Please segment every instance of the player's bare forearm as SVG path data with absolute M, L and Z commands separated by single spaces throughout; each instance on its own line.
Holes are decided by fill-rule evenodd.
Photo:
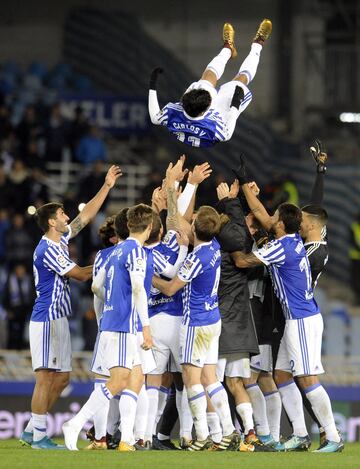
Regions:
M 166 226 L 168 231 L 171 230 L 178 231 L 180 228 L 178 215 L 177 200 L 177 194 L 174 185 L 167 185 L 167 211 Z
M 247 184 L 242 185 L 242 189 L 248 204 L 251 211 L 255 217 L 268 232 L 272 225 L 271 218 L 270 216 L 261 202 L 256 196 Z
M 90 266 L 82 267 L 76 266 L 72 269 L 66 274 L 66 277 L 76 279 L 74 280 L 82 281 L 86 281 L 90 279 L 92 277 L 93 267 L 91 264 Z
M 152 283 L 153 286 L 159 290 L 164 294 L 167 296 L 173 296 L 176 292 L 182 288 L 183 288 L 186 283 L 182 281 L 177 277 L 173 278 L 171 281 L 167 281 L 160 278 L 156 276 L 153 276 Z
M 249 253 L 247 254 L 243 252 L 239 251 L 231 252 L 231 256 L 237 268 L 246 268 L 255 267 L 261 265 L 262 263 L 253 253 Z
M 81 212 L 70 225 L 71 229 L 71 238 L 77 235 L 96 215 L 100 209 L 112 187 L 114 187 L 117 180 L 122 174 L 121 169 L 116 165 L 112 165 L 109 169 L 106 175 L 104 184 L 95 196 L 86 204 Z

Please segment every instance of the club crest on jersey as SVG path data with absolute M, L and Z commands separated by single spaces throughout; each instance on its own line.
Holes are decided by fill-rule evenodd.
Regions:
M 63 255 L 59 255 L 56 260 L 57 260 L 58 264 L 63 267 L 65 267 L 67 263 L 67 262 Z

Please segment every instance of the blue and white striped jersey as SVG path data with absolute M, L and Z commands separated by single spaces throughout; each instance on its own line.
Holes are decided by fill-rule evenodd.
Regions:
M 170 132 L 174 134 L 178 140 L 190 146 L 199 147 L 210 147 L 219 142 L 227 140 L 226 131 L 226 127 L 223 119 L 219 112 L 211 108 L 203 115 L 197 118 L 193 118 L 187 115 L 184 110 L 181 103 L 168 103 L 162 110 L 159 119 L 160 124 L 166 126 Z
M 114 248 L 114 246 L 110 246 L 110 247 L 105 248 L 98 251 L 95 257 L 93 267 L 93 277 L 95 277 L 100 269 L 101 267 L 105 267 L 105 265 L 108 259 L 111 252 Z
M 314 315 L 320 312 L 317 304 L 314 298 L 312 286 L 312 277 L 308 258 L 301 238 L 299 234 L 289 234 L 270 242 L 260 249 L 253 251 L 254 255 L 260 259 L 264 264 L 268 266 L 275 292 L 280 301 L 284 315 L 286 319 L 300 319 Z
M 151 286 L 149 301 L 148 300 L 149 314 L 150 318 L 160 313 L 165 313 L 174 316 L 182 316 L 182 292 L 179 291 L 171 297 L 165 295 L 155 288 Z M 162 260 L 161 265 L 154 265 L 156 274 L 165 279 L 161 274 L 164 270 L 163 262 L 165 261 L 173 265 L 176 263 L 179 251 L 179 246 L 176 237 L 176 232 L 172 230 L 169 230 L 162 241 L 152 248 L 154 259 Z M 158 267 L 163 266 L 163 269 Z
M 37 296 L 31 317 L 31 321 L 41 322 L 58 319 L 67 316 L 71 315 L 71 307 L 69 279 L 64 276 L 77 265 L 69 258 L 68 245 L 71 233 L 70 227 L 69 232 L 62 236 L 59 244 L 43 236 L 34 252 L 33 261 L 33 271 Z
M 145 282 L 147 267 L 147 255 L 145 250 L 137 240 L 130 237 L 120 244 L 116 245 L 110 255 L 105 267 L 106 272 L 105 287 L 105 299 L 103 311 L 103 316 L 100 325 L 100 330 L 105 331 L 126 332 L 136 334 L 137 330 L 137 313 L 133 298 L 130 276 L 130 272 L 135 272 L 143 277 Z
M 218 306 L 218 289 L 220 277 L 221 260 L 220 245 L 214 238 L 212 241 L 203 243 L 197 246 L 186 258 L 179 270 L 178 275 L 179 279 L 187 283 L 183 290 L 183 324 L 188 324 L 191 326 L 203 326 L 213 324 L 220 320 L 220 314 Z

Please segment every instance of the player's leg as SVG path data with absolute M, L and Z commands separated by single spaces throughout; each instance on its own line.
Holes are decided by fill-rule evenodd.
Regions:
M 145 436 L 149 406 L 149 401 L 145 384 L 143 385 L 138 396 L 138 403 L 136 412 L 135 425 L 135 431 L 134 429 L 136 445 L 134 446 L 138 449 L 150 449 L 145 447 Z
M 153 433 L 155 425 L 159 402 L 159 391 L 161 384 L 162 374 L 148 374 L 146 380 L 146 390 L 149 402 L 147 420 L 145 434 L 144 438 L 145 442 L 149 442 L 152 444 Z
M 275 441 L 278 442 L 280 438 L 280 425 L 282 406 L 281 398 L 278 390 L 274 381 L 271 373 L 262 371 L 258 378 L 258 383 L 264 395 L 266 403 L 266 410 L 267 416 L 270 432 Z
M 237 74 L 234 78 L 235 81 L 239 81 L 245 85 L 248 85 L 252 81 L 255 76 L 259 62 L 260 58 L 260 54 L 264 43 L 269 37 L 271 33 L 272 29 L 272 24 L 270 20 L 264 19 L 260 24 L 257 32 L 253 40 L 251 47 L 250 52 L 241 65 Z
M 317 451 L 324 452 L 335 452 L 342 451 L 343 447 L 343 443 L 337 431 L 331 406 L 330 399 L 326 391 L 319 382 L 317 374 L 323 372 L 321 361 L 321 348 L 323 328 L 323 322 L 321 314 L 297 320 L 297 326 L 299 330 L 299 336 L 301 341 L 303 365 L 296 370 L 296 374 L 300 385 L 306 394 L 307 399 L 310 401 L 312 408 L 326 434 L 326 440 Z
M 210 435 L 212 440 L 215 444 L 220 445 L 223 435 L 220 419 L 208 395 L 207 396 L 207 422 L 209 429 Z
M 106 440 L 106 432 L 107 424 L 108 410 L 109 406 L 105 406 L 105 408 L 99 410 L 93 417 L 94 427 L 87 432 L 86 435 L 92 442 L 84 449 L 89 450 L 103 450 L 107 449 Z M 94 390 L 104 384 L 105 384 L 109 377 L 100 375 L 95 375 L 94 384 Z
M 126 388 L 122 391 L 119 404 L 120 412 L 120 423 L 121 439 L 119 447 L 119 451 L 133 451 L 135 442 L 134 434 L 134 430 L 137 407 L 138 397 L 144 382 L 144 378 L 140 364 L 133 364 L 135 365 L 131 371 L 129 379 Z
M 298 333 L 296 321 L 286 321 L 284 333 L 280 343 L 274 377 L 277 386 L 279 390 L 284 408 L 291 422 L 293 429 L 293 436 L 282 445 L 278 445 L 278 450 L 307 450 L 311 444 L 306 427 L 301 394 L 293 379 L 293 374 L 294 370 L 299 370 L 302 365 L 302 350 L 298 342 Z
M 247 379 L 243 379 L 244 385 L 250 399 L 253 411 L 253 416 L 255 424 L 256 433 L 260 440 L 261 441 L 266 440 L 270 435 L 269 423 L 268 422 L 266 410 L 266 403 L 265 398 L 257 382 L 259 373 L 252 371 L 251 378 Z
M 235 58 L 237 54 L 236 48 L 234 42 L 235 32 L 231 24 L 225 22 L 223 29 L 223 37 L 224 45 L 222 49 L 218 55 L 212 59 L 206 68 L 202 75 L 201 80 L 205 80 L 210 82 L 215 88 L 217 83 L 223 74 L 227 63 L 230 58 Z
M 104 341 L 104 364 L 110 371 L 110 378 L 105 385 L 102 385 L 93 391 L 88 400 L 76 415 L 62 426 L 65 439 L 65 444 L 69 450 L 77 450 L 77 440 L 79 432 L 87 421 L 91 419 L 96 412 L 108 404 L 109 400 L 126 388 L 134 358 L 137 354 L 137 343 L 135 335 L 121 332 L 101 332 L 100 338 L 100 342 Z M 115 347 L 119 350 L 119 354 L 114 354 Z

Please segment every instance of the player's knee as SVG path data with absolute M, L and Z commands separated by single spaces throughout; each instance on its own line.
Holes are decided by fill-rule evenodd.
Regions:
M 239 386 L 243 387 L 243 384 L 241 379 L 239 378 L 230 377 L 226 377 L 225 380 L 226 385 L 231 393 L 232 394 L 234 394 Z
M 57 375 L 54 384 L 58 392 L 62 392 L 69 384 L 70 380 L 70 374 L 68 373 L 60 373 L 58 374 Z
M 277 386 L 280 384 L 282 384 L 292 379 L 292 375 L 290 373 L 280 370 L 275 370 L 274 375 L 274 379 Z

